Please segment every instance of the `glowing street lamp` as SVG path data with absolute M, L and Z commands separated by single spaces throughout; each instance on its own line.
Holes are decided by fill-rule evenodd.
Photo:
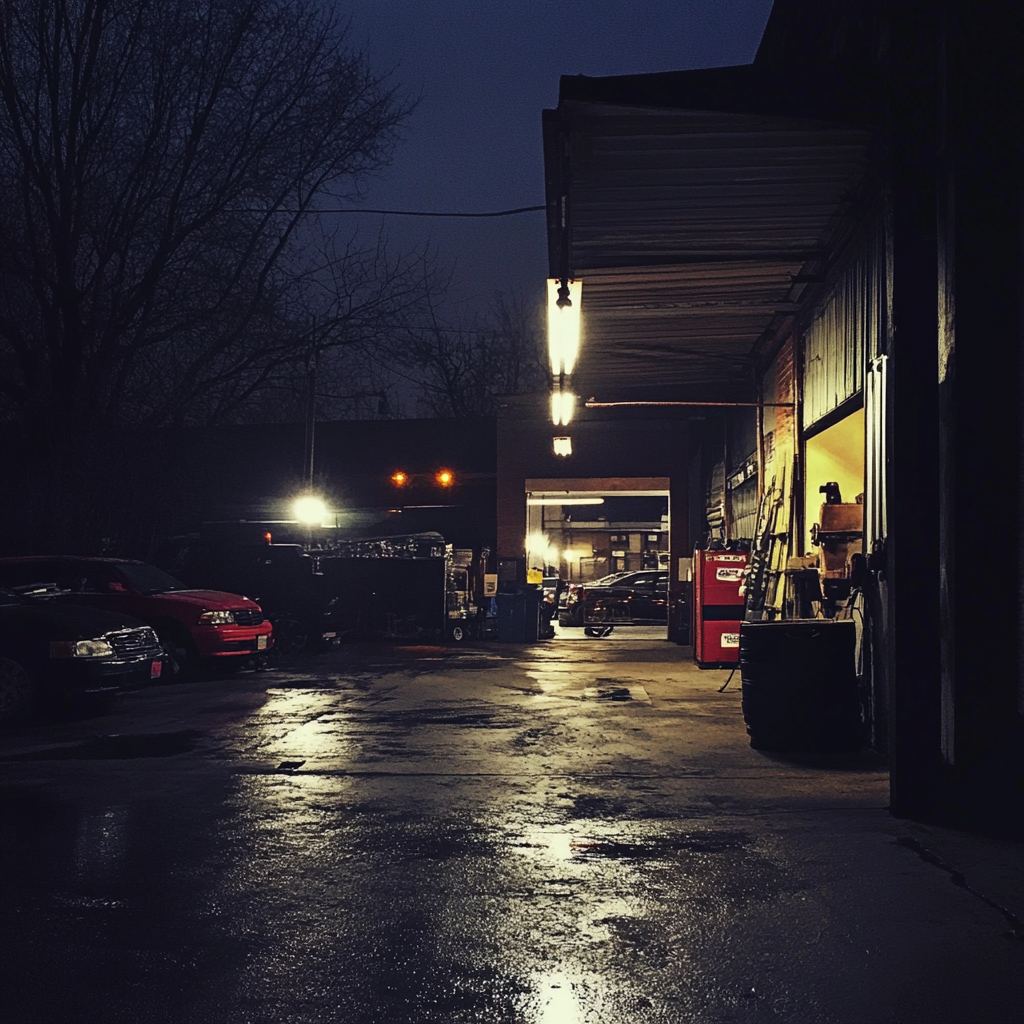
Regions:
M 437 484 L 443 487 L 451 487 L 454 483 L 454 473 L 448 469 L 442 469 L 437 472 L 435 479 Z
M 319 526 L 323 521 L 327 512 L 327 507 L 324 501 L 316 495 L 307 494 L 300 496 L 295 502 L 292 510 L 299 521 L 308 526 Z
M 399 470 L 392 474 L 390 478 L 393 484 L 398 487 L 404 487 L 408 481 L 408 475 L 403 471 Z

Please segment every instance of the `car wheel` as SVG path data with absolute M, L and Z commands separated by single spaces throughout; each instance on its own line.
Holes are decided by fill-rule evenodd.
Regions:
M 466 636 L 466 631 L 464 627 L 460 625 L 456 625 L 451 628 L 450 633 L 450 639 L 455 642 L 460 642 L 464 640 Z
M 198 656 L 191 639 L 178 627 L 157 628 L 157 634 L 167 660 L 168 677 L 167 681 L 184 681 L 194 675 L 198 666 Z
M 274 644 L 272 649 L 278 657 L 290 658 L 300 655 L 306 648 L 308 641 L 308 633 L 306 627 L 297 619 L 290 616 L 281 616 L 272 620 L 274 629 L 273 636 Z
M 18 720 L 28 714 L 34 703 L 35 689 L 32 679 L 22 665 L 10 659 L 2 658 L 0 662 L 0 723 L 4 724 Z

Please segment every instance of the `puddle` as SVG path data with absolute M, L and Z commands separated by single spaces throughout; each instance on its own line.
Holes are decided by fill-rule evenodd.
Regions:
M 584 698 L 607 702 L 624 702 L 633 701 L 650 702 L 650 697 L 644 687 L 638 685 L 606 684 L 601 686 L 587 687 L 583 691 Z
M 571 844 L 572 856 L 577 859 L 593 859 L 641 860 L 660 859 L 679 852 L 698 853 L 720 853 L 744 848 L 746 837 L 741 834 L 724 833 L 718 835 L 661 837 L 639 842 L 620 841 L 608 839 L 588 840 L 573 840 Z
M 457 708 L 417 709 L 368 716 L 370 721 L 406 728 L 440 725 L 488 729 L 504 729 L 513 727 L 514 723 L 500 713 L 502 709 L 497 709 L 492 705 L 481 707 L 477 705 L 462 709 Z
M 178 732 L 130 735 L 110 735 L 97 737 L 72 746 L 50 748 L 7 756 L 2 760 L 11 761 L 71 760 L 108 760 L 174 756 L 192 751 L 204 734 L 194 730 L 184 730 Z

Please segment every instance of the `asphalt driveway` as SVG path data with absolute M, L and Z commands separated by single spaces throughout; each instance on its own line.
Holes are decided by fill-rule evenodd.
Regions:
M 624 630 L 605 641 L 403 647 L 360 644 L 328 650 L 281 669 L 156 687 L 125 696 L 111 712 L 25 726 L 0 738 L 3 907 L 2 1001 L 5 1022 L 271 1024 L 308 1022 L 581 1024 L 585 1022 L 1010 1022 L 1024 1004 L 1024 859 L 1019 846 L 894 820 L 888 813 L 886 767 L 872 754 L 809 761 L 749 749 L 736 684 L 719 694 L 728 673 L 698 671 L 684 648 Z

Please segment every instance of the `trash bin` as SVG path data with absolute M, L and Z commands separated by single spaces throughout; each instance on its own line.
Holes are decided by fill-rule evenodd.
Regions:
M 741 623 L 739 657 L 742 685 L 742 709 L 752 748 L 779 751 L 847 751 L 859 749 L 861 741 L 861 712 L 855 664 L 855 623 L 851 620 L 787 620 L 772 622 Z
M 530 643 L 536 642 L 541 636 L 540 614 L 543 597 L 542 586 L 527 586 L 525 590 L 524 625 L 523 642 Z
M 539 587 L 517 587 L 513 592 L 499 593 L 496 598 L 497 606 L 497 635 L 499 642 L 524 643 L 536 642 L 539 634 L 539 614 L 542 594 Z

